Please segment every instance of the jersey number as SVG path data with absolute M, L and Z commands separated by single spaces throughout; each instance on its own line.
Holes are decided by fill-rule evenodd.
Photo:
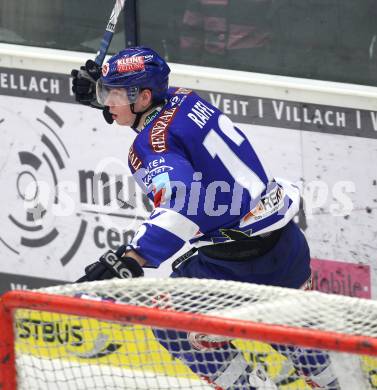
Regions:
M 204 146 L 210 154 L 212 158 L 218 157 L 237 183 L 249 190 L 252 197 L 254 199 L 260 195 L 265 188 L 265 185 L 255 172 L 253 171 L 242 161 L 238 157 L 231 149 L 220 135 L 213 129 L 211 129 L 204 139 L 203 144 Z M 219 116 L 218 121 L 219 127 L 223 134 L 227 136 L 232 141 L 239 147 L 246 139 L 235 130 L 233 124 L 229 118 L 223 114 Z

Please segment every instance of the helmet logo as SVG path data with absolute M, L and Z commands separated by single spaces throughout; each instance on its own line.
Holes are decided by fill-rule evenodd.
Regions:
M 136 56 L 134 57 L 124 57 L 118 60 L 117 63 L 117 71 L 120 73 L 125 73 L 129 72 L 142 71 L 145 69 L 144 56 Z
M 102 74 L 105 78 L 106 77 L 109 71 L 110 65 L 109 67 L 109 63 L 105 63 L 102 68 Z

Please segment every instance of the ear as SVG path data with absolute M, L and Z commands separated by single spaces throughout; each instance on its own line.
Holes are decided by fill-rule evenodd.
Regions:
M 143 109 L 145 109 L 149 107 L 152 101 L 152 94 L 151 90 L 147 89 L 145 89 L 141 91 L 140 96 L 140 102 L 143 107 Z

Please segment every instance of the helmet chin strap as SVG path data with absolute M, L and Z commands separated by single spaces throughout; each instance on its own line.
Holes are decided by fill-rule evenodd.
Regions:
M 131 126 L 131 128 L 137 132 L 139 132 L 138 131 L 137 127 L 139 126 L 141 118 L 142 118 L 143 114 L 147 112 L 150 108 L 151 107 L 149 107 L 143 111 L 139 112 L 135 112 L 134 108 L 134 104 L 133 102 L 130 106 L 131 112 L 136 115 L 134 122 Z

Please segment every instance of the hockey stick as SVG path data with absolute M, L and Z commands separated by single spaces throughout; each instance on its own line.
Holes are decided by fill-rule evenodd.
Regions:
M 104 34 L 102 38 L 99 50 L 95 59 L 95 63 L 100 66 L 102 66 L 104 60 L 110 45 L 112 39 L 114 34 L 115 29 L 119 15 L 123 8 L 126 0 L 116 0 L 111 14 Z

